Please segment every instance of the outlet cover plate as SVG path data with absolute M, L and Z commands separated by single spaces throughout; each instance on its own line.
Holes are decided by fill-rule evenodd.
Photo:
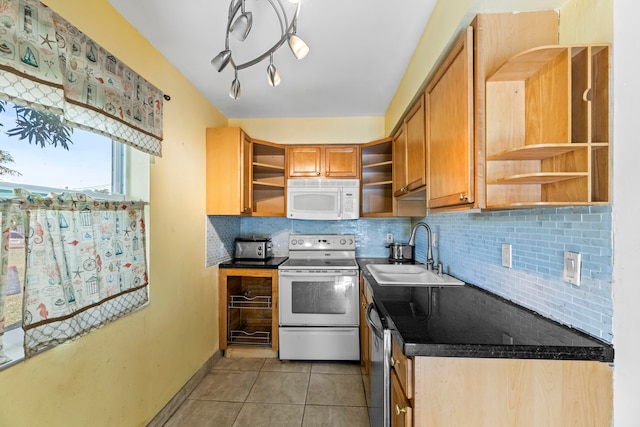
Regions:
M 502 266 L 509 268 L 512 268 L 512 245 L 510 244 L 505 243 L 503 244 L 502 245 Z
M 564 258 L 563 279 L 567 282 L 575 285 L 580 287 L 581 260 L 581 254 L 579 253 L 566 251 L 564 254 Z

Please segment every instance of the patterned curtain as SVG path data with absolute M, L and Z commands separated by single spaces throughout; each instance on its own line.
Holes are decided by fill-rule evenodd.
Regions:
M 99 133 L 153 155 L 161 156 L 163 95 L 160 91 L 68 22 L 37 0 L 0 0 L 0 87 L 0 98 L 35 109 L 42 109 L 61 115 L 67 123 Z
M 51 198 L 23 193 L 18 198 L 22 201 L 21 208 L 26 214 L 28 226 L 23 312 L 24 346 L 26 359 L 40 350 L 78 337 L 98 327 L 128 314 L 148 301 L 148 281 L 145 251 L 145 231 L 144 202 L 127 202 L 98 201 L 79 193 L 67 193 Z
M 1 216 L 2 238 L 0 246 L 0 365 L 8 362 L 11 360 L 5 354 L 3 348 L 3 339 L 5 324 L 5 306 L 8 271 L 9 232 L 8 221 L 11 204 L 10 202 L 2 202 L 0 214 Z

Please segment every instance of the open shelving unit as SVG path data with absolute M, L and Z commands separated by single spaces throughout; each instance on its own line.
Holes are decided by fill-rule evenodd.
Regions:
M 389 216 L 393 215 L 393 166 L 392 139 L 384 139 L 363 145 L 361 149 L 362 178 L 361 183 L 361 211 L 363 217 Z
M 252 193 L 253 205 L 252 214 L 255 216 L 285 216 L 285 189 L 286 185 L 285 174 L 285 148 L 281 146 L 263 141 L 253 140 L 252 155 Z
M 498 69 L 486 82 L 486 174 L 487 208 L 572 205 L 579 204 L 600 204 L 609 203 L 609 45 L 556 45 L 531 49 L 513 57 Z
M 227 280 L 227 345 L 234 345 L 261 346 L 272 347 L 272 282 L 269 278 L 257 277 L 229 276 Z

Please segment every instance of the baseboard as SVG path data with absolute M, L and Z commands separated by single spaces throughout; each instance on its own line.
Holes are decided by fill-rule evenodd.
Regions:
M 147 425 L 147 427 L 162 427 L 184 402 L 191 393 L 210 371 L 215 364 L 222 356 L 222 352 L 219 350 L 211 356 L 203 365 L 187 382 L 162 409 Z

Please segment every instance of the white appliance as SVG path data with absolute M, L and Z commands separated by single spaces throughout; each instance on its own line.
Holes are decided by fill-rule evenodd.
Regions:
M 322 220 L 334 220 L 355 219 L 359 218 L 360 201 L 360 181 L 356 179 L 288 179 L 287 184 L 287 217 L 293 219 Z
M 279 266 L 278 298 L 279 322 L 279 359 L 284 360 L 360 360 L 359 338 L 359 293 L 358 268 L 355 258 L 355 235 L 291 235 L 289 239 L 289 259 Z

